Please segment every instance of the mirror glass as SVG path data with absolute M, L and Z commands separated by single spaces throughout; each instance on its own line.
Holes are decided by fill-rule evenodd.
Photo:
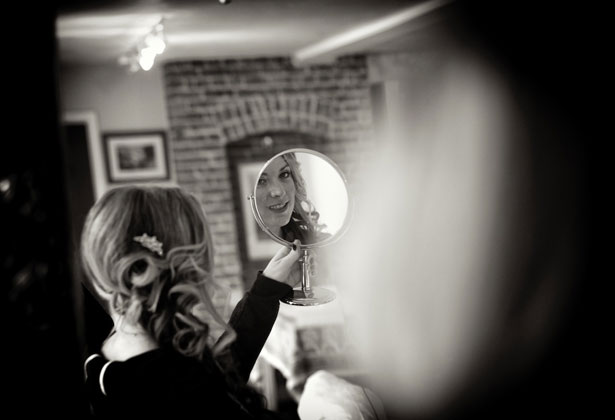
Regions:
M 317 275 L 314 270 L 314 248 L 329 244 L 340 238 L 348 227 L 351 208 L 346 179 L 337 165 L 324 154 L 312 150 L 298 148 L 284 151 L 270 158 L 260 171 L 255 184 L 253 193 L 250 197 L 254 216 L 260 228 L 276 241 L 289 247 L 296 238 L 300 240 L 301 287 L 294 288 L 292 295 L 285 296 L 281 301 L 290 305 L 309 306 L 325 304 L 335 299 L 335 293 L 323 287 L 312 287 L 311 279 Z
M 256 212 L 255 216 L 260 220 L 261 227 L 280 241 L 290 242 L 300 238 L 302 245 L 319 246 L 330 242 L 341 234 L 347 223 L 349 204 L 349 197 L 345 178 L 335 163 L 325 155 L 309 149 L 290 149 L 276 155 L 267 162 L 259 173 L 254 190 Z

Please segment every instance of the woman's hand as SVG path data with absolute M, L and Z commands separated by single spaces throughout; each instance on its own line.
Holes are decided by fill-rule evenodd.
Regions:
M 293 249 L 283 246 L 273 257 L 263 271 L 264 275 L 274 280 L 288 284 L 292 287 L 301 282 L 301 267 L 297 262 L 300 256 L 299 248 L 300 240 L 295 240 Z

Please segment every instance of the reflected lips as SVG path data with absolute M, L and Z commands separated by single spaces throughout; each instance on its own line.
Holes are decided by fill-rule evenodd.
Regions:
M 288 205 L 288 201 L 283 204 L 278 204 L 272 205 L 268 207 L 271 211 L 279 213 L 282 213 L 287 209 Z

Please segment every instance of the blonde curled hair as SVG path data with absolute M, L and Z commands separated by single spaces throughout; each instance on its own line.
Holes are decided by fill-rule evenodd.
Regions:
M 81 236 L 81 260 L 87 277 L 86 286 L 105 304 L 108 313 L 114 312 L 139 325 L 153 337 L 160 346 L 172 346 L 181 354 L 201 360 L 205 351 L 211 350 L 213 354 L 219 353 L 235 339 L 235 333 L 220 315 L 212 300 L 216 294 L 225 291 L 223 286 L 215 282 L 212 271 L 214 265 L 211 233 L 204 212 L 195 197 L 178 187 L 140 186 L 130 185 L 111 189 L 98 200 L 88 213 Z M 164 252 L 158 255 L 132 238 L 145 234 L 156 237 L 162 244 Z
M 288 152 L 281 156 L 289 167 L 295 187 L 295 204 L 289 225 L 281 228 L 285 239 L 291 241 L 297 238 L 297 233 L 301 233 L 298 238 L 304 242 L 308 237 L 312 236 L 312 241 L 316 241 L 326 227 L 327 226 L 319 221 L 320 215 L 313 203 L 308 197 L 306 183 L 302 174 L 301 166 L 294 152 Z

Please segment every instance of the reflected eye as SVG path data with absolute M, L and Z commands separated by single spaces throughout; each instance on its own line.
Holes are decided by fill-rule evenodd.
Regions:
M 259 186 L 263 186 L 266 185 L 267 181 L 265 178 L 259 178 L 257 182 L 258 187 Z
M 280 173 L 280 178 L 285 179 L 290 178 L 291 176 L 291 172 L 288 170 L 287 170 Z

